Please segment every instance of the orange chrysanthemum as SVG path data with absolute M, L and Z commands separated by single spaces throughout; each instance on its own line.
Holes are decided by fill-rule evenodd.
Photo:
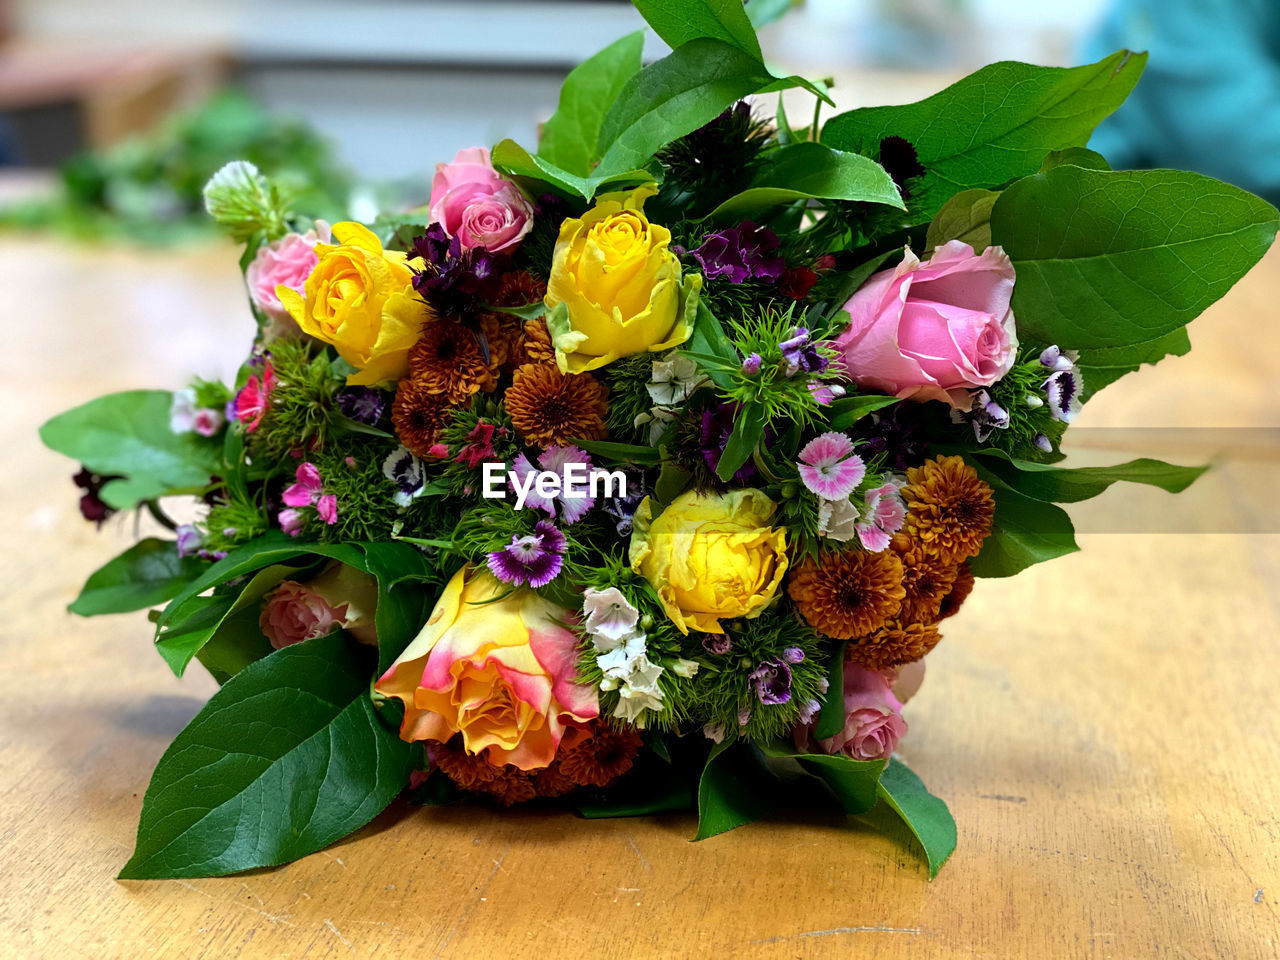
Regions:
M 951 589 L 943 599 L 940 608 L 938 616 L 939 620 L 945 619 L 957 613 L 966 599 L 972 591 L 975 584 L 975 576 L 966 562 L 957 568 L 957 574 Z
M 522 334 L 522 323 L 518 317 L 498 312 L 487 312 L 479 315 L 479 323 L 488 353 L 490 368 L 494 370 L 507 370 L 519 365 L 518 347 Z
M 541 302 L 545 296 L 547 289 L 547 283 L 525 269 L 503 274 L 493 295 L 492 303 L 497 306 L 510 308 L 521 307 Z
M 993 491 L 960 456 L 945 456 L 926 461 L 923 465 L 907 470 L 908 483 L 901 492 L 908 511 L 903 529 L 925 549 L 947 563 L 958 563 L 977 555 L 985 538 L 989 535 L 994 516 Z
M 489 795 L 504 805 L 509 806 L 532 799 L 536 794 L 533 777 L 511 764 L 493 765 L 483 753 L 476 755 L 467 753 L 458 736 L 446 743 L 430 742 L 432 763 L 461 789 Z
M 846 646 L 846 659 L 870 670 L 884 670 L 920 659 L 935 647 L 941 638 L 936 625 L 916 622 L 907 622 L 894 618 L 875 631 Z
M 533 776 L 533 784 L 538 797 L 559 797 L 576 789 L 579 785 L 564 774 L 561 770 L 557 761 L 553 761 L 551 765 L 535 772 Z
M 449 423 L 452 411 L 443 394 L 433 392 L 419 381 L 410 376 L 399 381 L 392 409 L 392 422 L 401 443 L 420 459 L 431 456 L 431 449 L 443 427 Z
M 939 620 L 939 611 L 944 599 L 951 591 L 957 575 L 957 566 L 943 561 L 925 549 L 915 539 L 898 532 L 892 540 L 892 548 L 903 563 L 903 585 L 906 592 L 899 615 L 902 620 L 929 623 Z
M 424 324 L 419 339 L 409 351 L 409 376 L 429 393 L 442 395 L 449 404 L 458 405 L 480 390 L 492 390 L 496 385 L 497 364 L 493 362 L 484 342 L 471 328 L 452 320 L 441 319 Z
M 517 355 L 522 358 L 522 362 L 537 363 L 555 363 L 555 351 L 548 328 L 544 320 L 540 318 L 524 322 L 517 348 Z
M 897 555 L 888 550 L 877 553 L 848 548 L 838 553 L 826 553 L 817 561 L 809 559 L 793 570 L 788 586 L 788 593 L 801 616 L 818 632 L 837 639 L 850 639 L 870 633 L 883 625 L 898 612 L 905 594 L 902 565 Z
M 629 771 L 643 742 L 641 737 L 634 730 L 617 728 L 599 722 L 594 726 L 590 737 L 580 741 L 569 750 L 562 750 L 554 765 L 565 778 L 578 785 L 604 787 Z
M 590 374 L 564 374 L 553 364 L 523 364 L 515 371 L 512 383 L 505 395 L 506 407 L 516 431 L 526 440 L 542 447 L 567 444 L 576 439 L 595 440 L 603 439 L 606 434 L 604 418 L 607 411 L 607 389 Z

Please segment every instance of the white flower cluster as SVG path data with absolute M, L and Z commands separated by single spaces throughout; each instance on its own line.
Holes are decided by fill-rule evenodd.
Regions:
M 707 382 L 706 376 L 699 371 L 696 363 L 692 358 L 673 352 L 665 359 L 653 361 L 652 378 L 646 386 L 647 391 L 654 404 L 649 414 L 640 414 L 636 420 L 636 427 L 648 423 L 650 427 L 650 442 L 656 444 L 669 423 L 675 419 L 685 401 L 702 385 Z
M 591 638 L 598 666 L 604 675 L 599 688 L 604 691 L 617 690 L 620 698 L 613 715 L 644 728 L 642 714 L 647 710 L 658 711 L 662 709 L 663 694 L 657 682 L 665 669 L 647 656 L 646 637 L 639 625 L 639 612 L 615 586 L 602 590 L 588 588 L 582 597 L 586 631 Z M 699 666 L 695 661 L 679 660 L 671 666 L 674 673 L 687 677 L 693 676 Z

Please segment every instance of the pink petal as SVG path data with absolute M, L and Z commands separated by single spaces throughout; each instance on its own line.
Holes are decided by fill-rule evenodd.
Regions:
M 317 493 L 301 483 L 294 483 L 284 490 L 282 500 L 288 507 L 304 507 L 312 505 L 317 497 Z
M 856 528 L 861 542 L 864 548 L 872 552 L 882 552 L 890 545 L 890 535 L 878 527 L 872 524 L 857 524 Z
M 336 496 L 331 494 L 319 496 L 316 505 L 317 511 L 322 520 L 327 524 L 331 525 L 336 522 L 338 514 Z

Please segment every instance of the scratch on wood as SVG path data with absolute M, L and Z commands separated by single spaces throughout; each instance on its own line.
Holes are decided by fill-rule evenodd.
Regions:
M 844 927 L 823 930 L 807 931 L 794 934 L 749 941 L 751 945 L 777 943 L 790 939 L 823 937 L 828 936 L 861 933 L 901 933 L 916 935 L 923 933 L 922 928 L 901 928 L 879 925 Z
M 633 838 L 628 835 L 627 841 L 633 851 L 647 872 L 653 873 L 653 869 L 651 865 L 639 850 Z
M 1027 803 L 1027 798 L 1023 796 L 1011 795 L 990 794 L 988 795 L 979 795 L 979 799 L 988 799 L 997 801 L 1023 804 Z
M 322 922 L 349 950 L 354 951 L 353 943 L 343 936 L 331 919 L 325 917 Z
M 1263 888 L 1259 888 L 1256 892 L 1253 898 L 1255 903 L 1263 903 L 1264 890 Z
M 451 926 L 433 957 L 433 960 L 437 960 L 441 957 L 459 926 L 465 923 L 474 908 L 475 904 L 471 903 L 464 911 L 455 923 Z M 509 845 L 499 857 L 493 860 L 494 867 L 477 892 L 480 901 L 488 900 L 483 896 L 501 868 L 511 849 Z

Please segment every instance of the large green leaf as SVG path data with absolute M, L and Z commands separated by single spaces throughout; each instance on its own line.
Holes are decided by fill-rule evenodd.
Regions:
M 1077 365 L 1083 377 L 1084 383 L 1083 396 L 1087 398 L 1127 374 L 1136 371 L 1142 364 L 1153 364 L 1167 356 L 1183 356 L 1191 350 L 1191 343 L 1185 327 L 1181 327 L 1161 337 L 1122 347 L 1096 348 L 1088 351 L 1087 355 L 1080 357 Z
M 761 49 L 752 23 L 742 0 L 633 0 L 635 6 L 661 39 L 674 49 L 697 39 L 714 39 L 734 46 L 758 60 L 762 59 Z
M 776 80 L 756 57 L 731 44 L 711 39 L 695 39 L 676 48 L 670 55 L 645 67 L 630 79 L 607 113 L 600 131 L 600 144 L 605 147 L 596 175 L 615 175 L 646 164 L 662 146 L 710 122 L 729 106 L 746 96 L 767 89 L 779 89 L 795 83 Z
M 928 865 L 930 878 L 934 878 L 957 846 L 957 831 L 955 822 L 944 801 L 931 794 L 917 775 L 897 759 L 890 761 L 879 781 L 878 794 L 901 818 L 915 836 L 924 851 Z
M 877 203 L 905 209 L 901 196 L 891 177 L 878 163 L 864 156 L 834 149 L 824 144 L 805 141 L 780 148 L 773 152 L 747 189 L 720 204 L 710 215 L 714 218 L 750 216 L 777 205 L 810 199 L 832 199 Z
M 926 252 L 930 252 L 950 240 L 959 240 L 970 245 L 978 254 L 991 244 L 991 212 L 1000 193 L 996 191 L 976 188 L 955 194 L 941 207 L 928 227 L 926 241 Z
M 1149 458 L 1140 458 L 1109 467 L 1070 468 L 1029 461 L 991 457 L 986 459 L 985 468 L 1018 493 L 1037 500 L 1059 503 L 1077 502 L 1097 496 L 1115 482 L 1124 481 L 1155 486 L 1175 494 L 1184 490 L 1207 470 L 1207 466 L 1180 466 Z
M 423 553 L 413 545 L 402 542 L 372 542 L 359 545 L 364 553 L 367 572 L 377 579 L 379 589 L 375 621 L 378 637 L 378 675 L 388 669 L 421 629 L 438 594 L 423 589 L 422 584 L 415 581 L 427 578 L 430 574 L 429 565 Z
M 1032 565 L 1059 557 L 1079 549 L 1074 540 L 1074 530 L 1069 517 L 1060 507 L 1024 496 L 1001 483 L 988 472 L 980 469 L 979 474 L 993 484 L 996 513 L 991 535 L 985 540 L 978 556 L 969 562 L 975 576 L 995 578 L 1012 576 Z
M 746 10 L 752 24 L 757 30 L 779 19 L 789 11 L 792 5 L 792 0 L 747 0 Z
M 816 739 L 825 739 L 835 736 L 843 727 L 846 721 L 846 714 L 844 702 L 844 663 L 846 644 L 841 642 L 829 662 L 827 674 L 828 687 L 823 699 L 813 734 Z
M 878 157 L 880 140 L 892 136 L 904 137 L 914 145 L 925 172 L 913 202 L 911 224 L 926 223 L 953 194 L 973 187 L 998 187 L 1011 180 L 1037 172 L 1048 152 L 1086 144 L 1094 127 L 1121 104 L 1136 83 L 1147 56 L 1121 51 L 1095 64 L 1071 68 L 1040 67 L 1012 61 L 995 63 L 982 69 L 933 96 L 914 104 L 861 108 L 833 117 L 824 127 L 820 140 L 836 148 Z
M 701 840 L 722 833 L 760 818 L 772 807 L 775 797 L 775 782 L 746 744 L 725 740 L 712 748 L 700 778 L 698 790 L 698 829 L 694 840 Z
M 536 180 L 549 185 L 564 193 L 591 199 L 600 187 L 613 183 L 644 182 L 654 179 L 652 174 L 643 169 L 625 170 L 608 175 L 597 172 L 589 176 L 579 176 L 563 169 L 545 158 L 533 156 L 513 140 L 507 139 L 496 144 L 491 153 L 491 162 L 501 172 L 511 176 Z
M 769 757 L 795 761 L 807 773 L 823 781 L 848 815 L 863 814 L 875 805 L 877 798 L 877 784 L 886 765 L 886 760 L 854 760 L 841 754 L 834 755 L 802 753 L 782 743 L 762 747 L 762 752 Z
M 111 506 L 124 509 L 176 489 L 204 486 L 219 469 L 219 452 L 214 442 L 194 434 L 175 434 L 168 423 L 173 394 L 158 390 L 137 390 L 105 395 L 50 419 L 40 429 L 40 438 L 47 447 L 83 463 L 93 472 L 103 475 L 123 474 L 126 480 L 115 480 L 102 487 L 102 498 Z
M 1004 191 L 991 212 L 992 239 L 1012 257 L 1018 274 L 1012 302 L 1021 339 L 1081 350 L 1128 348 L 1170 336 L 1223 295 L 1267 251 L 1280 225 L 1280 214 L 1268 203 L 1240 189 L 1198 174 L 1164 170 L 1110 171 L 1063 165 L 1020 181 Z
M 405 787 L 412 764 L 411 747 L 378 720 L 367 693 L 371 666 L 354 643 L 338 633 L 282 650 L 247 667 L 218 691 L 162 756 L 145 796 L 134 853 L 119 875 L 121 879 L 215 876 L 287 862 L 315 852 L 369 822 Z
M 558 108 L 546 122 L 540 137 L 538 155 L 563 170 L 584 177 L 589 175 L 593 163 L 600 157 L 599 140 L 600 127 L 605 114 L 627 81 L 641 69 L 644 31 L 637 31 L 614 42 L 572 70 L 562 86 Z
M 223 684 L 253 663 L 273 653 L 275 649 L 259 627 L 260 610 L 255 606 L 243 608 L 223 618 L 208 640 L 197 651 L 196 658 L 219 684 Z
M 179 558 L 175 542 L 154 538 L 145 538 L 97 570 L 89 577 L 77 598 L 67 607 L 71 612 L 84 616 L 128 612 L 151 607 L 169 600 L 181 590 L 184 585 L 197 577 L 206 564 L 194 557 Z

